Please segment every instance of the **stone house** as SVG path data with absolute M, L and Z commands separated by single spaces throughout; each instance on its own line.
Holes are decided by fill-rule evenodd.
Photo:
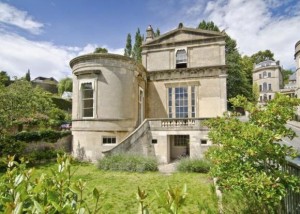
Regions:
M 147 29 L 147 35 L 142 47 L 142 64 L 134 62 L 131 58 L 114 54 L 87 54 L 74 58 L 70 63 L 73 73 L 73 101 L 72 118 L 73 152 L 75 156 L 81 156 L 94 161 L 108 154 L 124 152 L 135 153 L 147 156 L 155 156 L 161 163 L 167 163 L 182 156 L 201 157 L 211 144 L 208 138 L 208 130 L 203 124 L 204 119 L 220 116 L 227 110 L 225 53 L 225 35 L 222 33 L 179 26 L 178 28 L 160 36 L 154 37 L 153 29 L 150 25 Z
M 254 65 L 253 76 L 253 84 L 257 84 L 259 91 L 259 103 L 262 104 L 274 98 L 275 94 L 275 93 L 280 92 L 280 90 L 284 87 L 283 80 L 282 69 L 278 60 L 277 62 L 271 60 L 267 60 Z

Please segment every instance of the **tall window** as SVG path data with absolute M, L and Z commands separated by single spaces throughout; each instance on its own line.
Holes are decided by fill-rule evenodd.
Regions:
M 195 101 L 196 103 L 195 96 L 195 86 L 192 86 L 191 89 L 191 117 L 194 118 L 195 116 L 195 106 L 196 108 Z
M 169 118 L 172 118 L 173 117 L 172 112 L 172 105 L 173 107 L 172 100 L 172 88 L 168 88 L 168 106 Z
M 268 77 L 271 77 L 271 72 L 269 72 L 268 75 Z
M 169 118 L 181 118 L 196 117 L 196 87 L 194 86 L 186 86 L 184 87 L 180 87 L 168 88 L 168 114 Z
M 85 117 L 93 117 L 93 102 L 94 104 L 93 95 L 93 90 L 92 83 L 88 82 L 90 83 L 82 83 L 81 87 L 82 93 L 82 116 Z
M 272 90 L 271 84 L 268 84 L 268 90 L 272 91 L 270 90 Z
M 187 68 L 187 54 L 185 50 L 178 50 L 176 53 L 176 68 Z
M 265 81 L 263 84 L 263 91 L 267 91 L 267 83 Z
M 188 88 L 186 87 L 177 87 L 179 88 L 175 88 L 175 106 L 176 118 L 187 118 L 188 116 Z

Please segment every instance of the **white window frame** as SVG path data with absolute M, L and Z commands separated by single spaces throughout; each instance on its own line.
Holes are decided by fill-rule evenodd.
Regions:
M 117 140 L 116 136 L 111 136 L 107 135 L 109 136 L 102 136 L 102 145 L 116 145 L 117 144 Z M 111 142 L 112 143 L 104 143 L 105 138 L 106 139 L 110 139 L 111 141 Z M 112 142 L 113 141 L 114 141 L 116 142 Z
M 168 118 L 179 118 L 177 119 L 183 118 L 181 119 L 188 118 L 196 118 L 198 113 L 197 105 L 198 106 L 197 100 L 198 84 L 183 84 L 177 83 L 179 84 L 171 84 L 170 86 L 166 86 L 167 98 L 167 110 Z M 188 117 L 176 117 L 176 103 L 175 92 L 176 88 L 187 88 L 187 92 L 188 98 L 187 96 Z M 194 88 L 194 92 L 192 95 L 192 88 Z M 192 99 L 194 99 L 194 104 L 192 103 Z
M 95 80 L 93 79 L 81 79 L 83 80 L 79 80 L 79 85 L 80 101 L 80 107 L 79 111 L 80 111 L 81 118 L 85 119 L 92 118 L 96 118 L 96 105 L 95 92 L 96 94 Z M 83 96 L 82 85 L 87 83 L 91 83 L 93 91 L 93 115 L 92 117 L 88 117 L 84 116 L 83 109 Z
M 176 48 L 174 53 L 175 53 L 174 57 L 175 61 L 174 59 L 175 65 L 175 69 L 177 66 L 177 64 L 181 64 L 186 63 L 186 67 L 188 67 L 188 51 L 186 47 L 179 47 L 181 48 Z M 185 51 L 186 55 L 186 62 L 177 63 L 177 52 L 179 51 Z

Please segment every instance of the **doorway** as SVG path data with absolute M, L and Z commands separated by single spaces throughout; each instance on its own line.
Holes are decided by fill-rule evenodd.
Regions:
M 169 136 L 170 150 L 170 157 L 171 161 L 174 160 L 184 157 L 189 157 L 190 153 L 190 149 L 189 145 L 190 137 L 189 135 L 171 135 Z

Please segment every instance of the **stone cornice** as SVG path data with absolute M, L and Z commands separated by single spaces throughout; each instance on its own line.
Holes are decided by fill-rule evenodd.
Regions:
M 177 79 L 196 78 L 209 78 L 222 76 L 223 77 L 227 75 L 226 70 L 227 66 L 225 65 L 220 65 L 216 66 L 199 67 L 193 68 L 186 68 L 174 69 L 155 71 L 147 72 L 147 76 L 148 80 L 156 81 L 163 80 Z
M 222 45 L 225 45 L 224 36 L 217 36 L 215 37 L 205 38 L 199 39 L 195 39 L 185 40 L 173 42 L 164 43 L 146 44 L 142 45 L 143 51 L 146 50 L 154 48 L 170 47 L 181 46 L 192 45 L 204 43 L 210 42 L 223 41 L 224 41 L 224 44 Z M 212 45 L 216 45 L 215 43 Z M 218 45 L 220 45 L 219 43 Z
M 141 76 L 145 76 L 146 70 L 142 64 L 140 63 L 135 62 L 132 58 L 129 57 L 116 54 L 104 53 L 91 53 L 93 54 L 88 54 L 79 56 L 75 58 L 70 61 L 70 66 L 72 69 L 74 74 L 76 75 L 76 73 L 85 73 L 82 69 L 78 72 L 76 70 L 76 65 L 81 63 L 83 64 L 89 62 L 96 61 L 97 64 L 97 60 L 104 60 L 109 59 L 128 63 L 132 65 L 136 66 L 137 69 L 139 73 L 145 73 Z M 89 71 L 86 71 L 86 73 L 90 73 Z M 100 68 L 99 72 L 101 70 Z

